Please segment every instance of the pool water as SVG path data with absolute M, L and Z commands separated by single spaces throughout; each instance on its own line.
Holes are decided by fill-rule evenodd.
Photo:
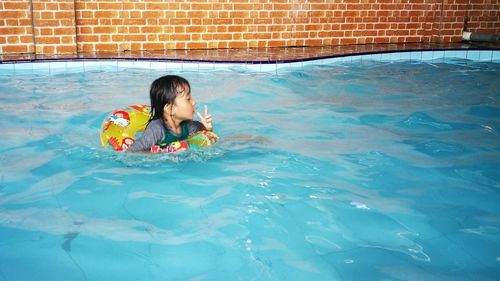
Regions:
M 399 62 L 387 63 L 365 60 L 360 62 L 310 65 L 277 73 L 258 73 L 239 67 L 209 71 L 168 71 L 188 78 L 200 110 L 206 104 L 214 117 L 215 130 L 222 140 L 208 149 L 168 155 L 138 155 L 118 153 L 100 148 L 99 127 L 109 111 L 131 104 L 147 104 L 149 83 L 167 72 L 154 70 L 114 68 L 75 73 L 29 73 L 6 71 L 0 73 L 0 271 L 0 281 L 43 280 L 427 280 L 497 280 L 500 272 L 500 64 L 449 59 L 438 62 Z

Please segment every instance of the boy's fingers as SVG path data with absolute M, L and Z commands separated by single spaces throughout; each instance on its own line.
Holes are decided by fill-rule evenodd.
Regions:
M 196 113 L 202 122 L 206 119 L 201 115 L 201 113 L 197 111 Z
M 212 114 L 211 116 L 208 112 L 208 108 L 205 104 L 205 116 L 203 116 L 200 112 L 196 111 L 196 113 L 198 116 L 201 122 L 207 129 L 211 130 L 212 128 Z

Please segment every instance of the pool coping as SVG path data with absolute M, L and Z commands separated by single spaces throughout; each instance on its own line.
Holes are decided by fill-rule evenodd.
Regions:
M 100 61 L 139 61 L 162 62 L 182 62 L 224 64 L 282 64 L 304 62 L 318 60 L 366 55 L 372 55 L 392 53 L 422 52 L 433 51 L 500 51 L 500 44 L 461 42 L 463 43 L 431 44 L 427 43 L 395 44 L 378 44 L 331 46 L 307 47 L 267 48 L 239 49 L 218 49 L 184 50 L 139 51 L 117 52 L 103 52 L 68 54 L 50 55 L 28 54 L 0 54 L 0 64 L 32 63 L 41 62 Z

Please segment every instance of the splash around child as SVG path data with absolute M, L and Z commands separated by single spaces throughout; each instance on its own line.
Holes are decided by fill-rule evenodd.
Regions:
M 191 88 L 189 82 L 182 77 L 174 75 L 166 75 L 155 80 L 152 84 L 150 90 L 150 107 L 143 105 L 131 105 L 125 108 L 112 111 L 103 121 L 100 132 L 102 146 L 111 147 L 116 151 L 163 153 L 171 153 L 193 148 L 197 148 L 212 145 L 218 140 L 217 135 L 212 132 L 213 126 L 212 116 L 208 111 L 207 105 L 204 109 L 204 115 L 196 110 L 196 103 L 191 94 Z M 199 121 L 194 120 L 194 113 L 199 117 Z

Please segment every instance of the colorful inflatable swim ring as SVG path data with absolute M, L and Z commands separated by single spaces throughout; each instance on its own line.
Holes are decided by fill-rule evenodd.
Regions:
M 177 141 L 173 142 L 166 146 L 155 145 L 151 147 L 150 152 L 153 153 L 171 153 L 186 150 L 189 148 L 194 149 L 200 148 L 212 145 L 218 140 L 218 136 L 214 133 L 210 131 L 201 131 L 196 134 L 188 138 L 187 141 Z
M 130 105 L 128 107 L 110 112 L 106 117 L 101 125 L 100 134 L 101 143 L 105 147 L 110 147 L 117 151 L 126 151 L 135 140 L 144 130 L 148 122 L 150 113 L 148 105 Z M 173 142 L 163 148 L 158 145 L 151 146 L 150 152 L 155 153 L 171 153 L 186 150 L 189 148 L 199 148 L 208 146 L 214 144 L 218 139 L 217 135 L 210 131 L 202 131 L 190 137 L 185 141 L 179 141 Z

